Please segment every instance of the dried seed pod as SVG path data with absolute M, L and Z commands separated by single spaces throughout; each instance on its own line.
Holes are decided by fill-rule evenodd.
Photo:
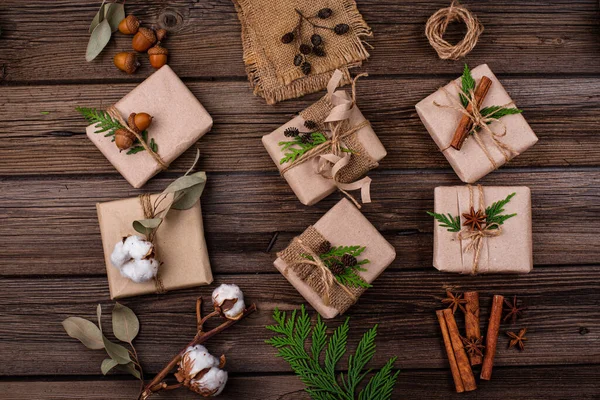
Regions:
M 317 16 L 321 19 L 326 19 L 330 17 L 333 13 L 332 9 L 330 8 L 323 8 L 319 10 Z
M 326 54 L 323 48 L 324 47 L 315 47 L 317 46 L 313 47 L 313 52 L 316 56 L 320 57 L 324 57 Z
M 287 137 L 296 137 L 299 135 L 299 131 L 298 128 L 292 127 L 287 127 L 289 128 L 285 129 L 284 134 Z
M 138 18 L 131 14 L 130 14 L 121 21 L 118 26 L 118 30 L 123 34 L 132 35 L 138 32 L 140 24 Z
M 315 46 L 319 46 L 321 45 L 323 41 L 321 36 L 318 34 L 313 34 L 311 37 L 311 43 Z
M 157 40 L 155 34 L 153 30 L 141 27 L 139 30 L 134 36 L 132 40 L 132 47 L 135 51 L 142 52 L 146 51 L 155 44 Z
M 319 255 L 325 254 L 331 250 L 331 243 L 328 241 L 324 241 L 320 243 L 317 249 L 316 249 Z M 305 124 L 306 126 L 306 122 L 314 122 L 312 121 L 306 121 Z
M 162 40 L 166 39 L 167 33 L 167 31 L 168 30 L 160 28 L 162 29 L 158 29 L 155 34 L 158 41 L 159 42 L 164 41 Z
M 301 44 L 299 48 L 300 52 L 305 55 L 311 54 L 312 48 L 310 45 L 306 44 Z
M 129 74 L 133 74 L 141 64 L 138 62 L 136 54 L 132 52 L 120 52 L 115 55 L 113 61 L 115 66 L 121 70 Z
M 285 33 L 281 38 L 281 42 L 285 44 L 287 44 L 291 43 L 294 39 L 294 37 L 295 37 L 293 32 L 287 32 L 289 33 Z
M 151 65 L 156 69 L 160 68 L 167 63 L 168 53 L 168 49 L 164 48 L 158 44 L 148 50 L 149 60 Z
M 356 258 L 350 254 L 344 254 L 341 260 L 344 265 L 344 266 L 349 267 L 355 266 L 357 263 L 358 262 Z
M 136 138 L 134 134 L 127 130 L 122 128 L 115 130 L 115 143 L 117 147 L 121 150 L 125 150 L 131 147 Z
M 312 68 L 310 63 L 306 61 L 302 63 L 301 67 L 302 71 L 305 75 L 309 75 L 311 71 Z
M 348 32 L 350 28 L 348 24 L 342 23 L 341 24 L 337 24 L 334 28 L 334 32 L 338 35 L 342 35 Z
M 338 262 L 334 262 L 330 267 L 331 272 L 335 275 L 340 275 L 344 273 L 345 271 L 345 266 Z
M 300 66 L 302 64 L 304 60 L 304 56 L 301 54 L 297 54 L 294 58 L 294 65 L 296 66 Z

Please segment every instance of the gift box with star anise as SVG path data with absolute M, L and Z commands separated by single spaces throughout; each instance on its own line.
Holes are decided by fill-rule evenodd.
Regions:
M 526 187 L 468 186 L 435 187 L 434 213 L 428 213 L 434 217 L 434 247 L 433 266 L 441 271 L 465 274 L 500 273 L 529 273 L 533 267 L 532 252 L 532 229 L 530 189 Z

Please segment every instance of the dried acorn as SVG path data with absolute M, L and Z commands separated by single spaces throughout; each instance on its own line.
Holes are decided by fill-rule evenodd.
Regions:
M 343 24 L 337 24 L 334 28 L 334 32 L 338 35 L 342 35 L 348 32 L 349 30 L 350 29 L 348 24 L 341 23 Z
M 135 51 L 142 52 L 146 51 L 155 44 L 157 40 L 156 35 L 153 30 L 141 27 L 137 33 L 134 36 L 132 40 L 132 47 Z
M 167 34 L 167 30 L 165 29 L 159 29 L 155 32 L 158 43 L 166 39 Z
M 146 130 L 152 124 L 153 117 L 147 113 L 131 113 L 128 118 L 127 122 L 130 129 L 137 130 L 138 132 L 142 132 Z
M 288 32 L 281 37 L 281 42 L 285 44 L 287 44 L 291 43 L 294 39 L 294 33 L 292 32 Z
M 136 54 L 132 52 L 120 52 L 115 55 L 113 61 L 116 67 L 125 72 L 129 74 L 133 74 L 141 64 L 138 62 Z
M 313 34 L 311 37 L 311 43 L 315 46 L 319 46 L 321 45 L 323 41 L 321 36 L 318 34 Z
M 304 59 L 303 55 L 299 54 L 297 54 L 294 58 L 294 64 L 295 66 L 299 66 L 303 63 Z
M 326 19 L 330 17 L 333 13 L 332 9 L 328 8 L 323 8 L 319 10 L 317 16 L 321 19 Z
M 309 75 L 311 71 L 312 68 L 310 63 L 306 61 L 302 63 L 301 68 L 302 71 L 305 75 Z
M 309 45 L 305 44 L 301 44 L 299 48 L 300 52 L 305 55 L 307 55 L 311 53 L 312 51 L 312 47 Z
M 122 128 L 115 131 L 115 143 L 117 147 L 121 150 L 125 150 L 131 147 L 136 138 L 134 134 L 129 131 Z
M 121 21 L 118 26 L 118 30 L 122 33 L 128 35 L 132 35 L 137 33 L 139 29 L 140 23 L 137 17 L 130 14 Z
M 168 49 L 164 48 L 158 44 L 148 50 L 149 60 L 151 65 L 156 69 L 160 68 L 167 63 Z

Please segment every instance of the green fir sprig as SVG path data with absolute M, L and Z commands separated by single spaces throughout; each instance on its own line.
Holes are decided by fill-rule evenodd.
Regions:
M 327 141 L 327 137 L 321 132 L 312 132 L 310 135 L 310 141 L 304 142 L 303 137 L 299 135 L 288 141 L 282 141 L 278 143 L 284 153 L 284 157 L 280 161 L 280 165 L 289 162 L 293 162 L 313 148 Z
M 371 262 L 367 259 L 357 260 L 354 265 L 345 265 L 343 260 L 344 256 L 349 255 L 355 258 L 359 257 L 364 251 L 367 248 L 363 246 L 339 246 L 337 247 L 333 247 L 327 252 L 318 256 L 330 270 L 335 269 L 334 266 L 344 265 L 343 269 L 342 273 L 334 273 L 334 275 L 340 284 L 349 287 L 356 287 L 369 288 L 373 286 L 366 281 L 357 273 L 367 271 L 363 266 Z M 303 257 L 308 259 L 314 261 L 313 257 L 306 254 L 302 254 Z
M 124 129 L 123 125 L 115 119 L 106 111 L 93 108 L 77 107 L 76 110 L 81 113 L 88 123 L 97 125 L 95 133 L 105 133 L 104 137 L 112 137 L 113 142 L 115 139 L 115 132 L 119 129 Z M 141 134 L 143 139 L 154 152 L 158 154 L 158 146 L 153 137 L 148 143 L 148 132 L 144 130 Z M 138 142 L 140 141 L 136 139 L 133 143 L 131 148 L 125 153 L 128 155 L 136 154 L 146 149 Z
M 517 215 L 516 213 L 510 214 L 500 214 L 505 211 L 504 206 L 510 202 L 510 200 L 517 194 L 513 192 L 504 199 L 493 203 L 485 209 L 486 219 L 486 225 L 491 229 L 497 229 L 499 225 L 501 225 L 507 220 Z M 446 214 L 441 214 L 427 211 L 427 214 L 435 218 L 439 222 L 441 227 L 446 228 L 450 232 L 458 232 L 461 230 L 460 225 L 460 216 L 453 217 L 450 213 Z
M 311 321 L 303 305 L 299 311 L 294 309 L 289 317 L 275 308 L 273 316 L 276 323 L 265 328 L 278 334 L 265 342 L 278 349 L 278 356 L 285 360 L 306 386 L 305 391 L 315 400 L 390 400 L 400 371 L 393 371 L 393 365 L 397 357 L 390 358 L 384 367 L 372 376 L 362 390 L 358 391 L 358 386 L 373 370 L 365 369 L 376 353 L 375 339 L 377 334 L 377 325 L 366 332 L 358 344 L 355 353 L 349 356 L 347 373 L 337 373 L 339 362 L 347 350 L 349 326 L 349 318 L 341 325 L 336 328 L 331 335 L 326 334 L 328 329 L 319 316 L 315 325 L 311 329 Z M 309 335 L 311 338 L 309 347 L 307 343 Z M 324 350 L 325 356 L 321 357 Z

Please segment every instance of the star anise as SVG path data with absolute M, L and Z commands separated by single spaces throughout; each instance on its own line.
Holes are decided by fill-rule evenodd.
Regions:
M 461 337 L 465 350 L 471 357 L 478 356 L 482 358 L 483 354 L 482 350 L 486 348 L 483 344 L 483 337 L 476 338 L 474 337 L 469 338 Z
M 473 230 L 478 230 L 476 231 L 482 230 L 486 223 L 487 216 L 483 210 L 477 210 L 476 212 L 472 206 L 469 213 L 463 213 L 462 215 L 465 219 L 464 226 L 469 226 Z
M 467 300 L 462 298 L 464 296 L 460 293 L 453 294 L 449 291 L 446 291 L 446 298 L 442 299 L 441 303 L 446 304 L 448 304 L 448 308 L 452 308 L 454 314 L 459 307 L 463 312 L 466 312 L 465 308 L 461 305 L 467 303 Z
M 511 339 L 509 345 L 509 349 L 516 346 L 522 351 L 524 350 L 524 341 L 528 340 L 525 336 L 527 329 L 528 328 L 524 328 L 519 331 L 518 335 L 513 332 L 506 332 L 506 333 Z
M 517 296 L 514 295 L 512 305 L 506 298 L 504 301 L 506 307 L 504 311 L 507 312 L 502 322 L 505 322 L 510 319 L 512 319 L 512 324 L 516 323 L 517 318 L 522 317 L 523 311 L 528 308 L 524 306 L 519 307 L 518 305 Z

